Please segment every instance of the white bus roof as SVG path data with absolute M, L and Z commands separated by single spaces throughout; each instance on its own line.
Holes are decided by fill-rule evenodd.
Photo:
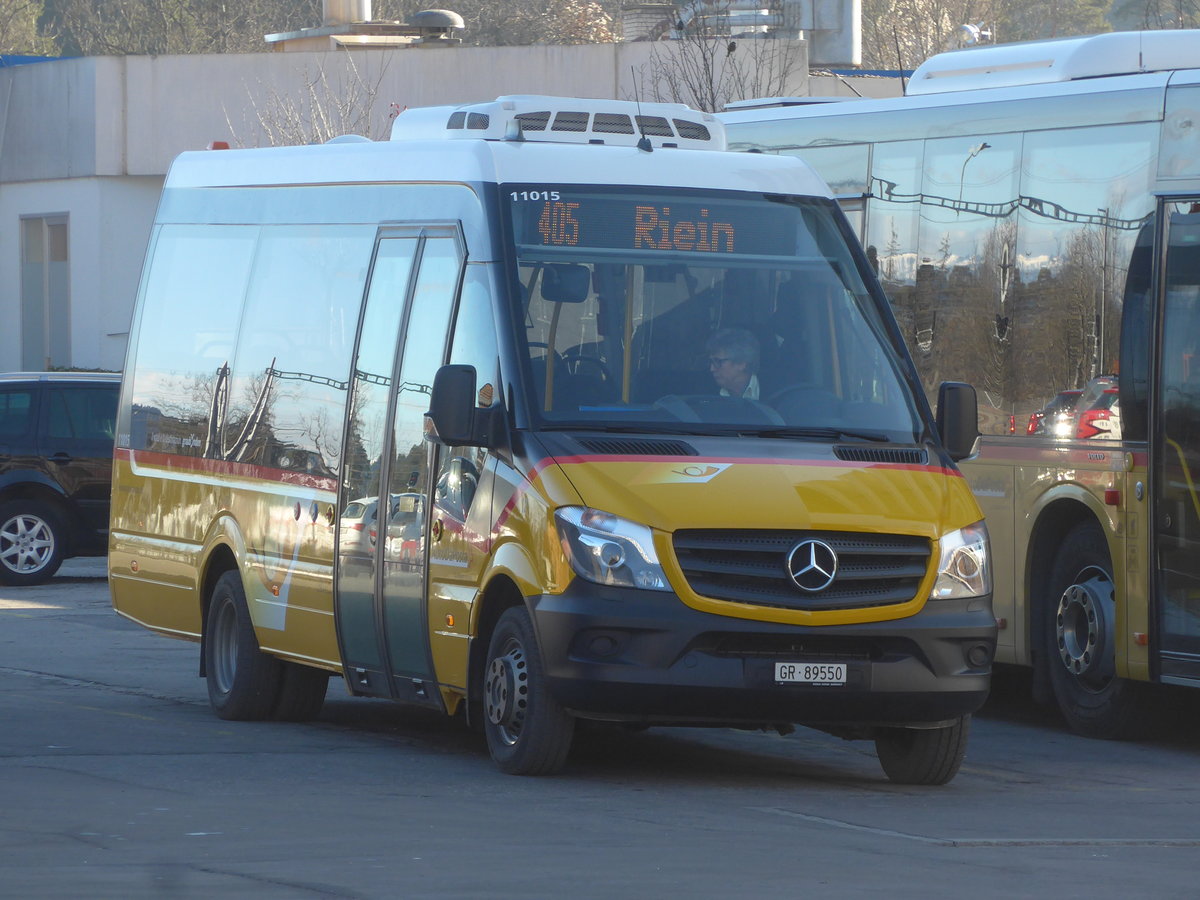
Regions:
M 166 179 L 166 188 L 384 183 L 458 183 L 605 184 L 656 187 L 693 187 L 827 197 L 831 196 L 828 187 L 806 164 L 795 158 L 753 153 L 718 153 L 661 147 L 650 152 L 632 147 L 468 139 L 464 140 L 401 140 L 382 142 L 348 142 L 260 149 L 192 151 L 178 156 Z
M 1200 30 L 1165 30 L 1161 31 L 1120 32 L 1073 38 L 985 46 L 941 53 L 925 61 L 913 74 L 905 90 L 909 96 L 983 88 L 1060 82 L 1099 77 L 1192 68 L 1200 64 Z
M 711 114 L 695 110 L 683 104 L 641 102 L 534 95 L 510 95 L 491 101 L 459 105 L 406 109 L 397 116 L 392 127 L 391 140 L 456 139 L 525 140 L 543 142 L 634 146 L 645 140 L 655 147 L 726 150 L 723 125 Z
M 872 113 L 936 108 L 945 110 L 987 102 L 1021 101 L 1036 97 L 1069 97 L 1145 88 L 1161 92 L 1168 84 L 1200 83 L 1200 29 L 1168 32 L 1134 32 L 986 47 L 945 53 L 931 58 L 914 73 L 913 80 L 924 85 L 923 90 L 910 87 L 906 96 L 886 98 L 845 98 L 848 102 L 806 106 L 782 104 L 768 98 L 729 106 L 716 117 L 727 126 L 784 119 L 818 118 L 834 121 L 841 115 L 859 117 Z M 1072 124 L 1084 124 L 1085 118 L 1103 122 L 1111 114 L 1083 100 Z M 969 122 L 964 121 L 963 133 L 973 133 Z M 742 143 L 740 134 L 733 142 L 735 149 Z M 1131 68 L 1136 57 L 1143 68 Z M 923 70 L 936 73 L 925 78 Z M 1140 56 L 1133 49 L 1140 46 Z

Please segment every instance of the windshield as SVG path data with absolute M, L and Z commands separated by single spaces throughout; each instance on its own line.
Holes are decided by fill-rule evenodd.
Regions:
M 909 388 L 901 375 L 901 361 L 845 244 L 832 202 L 810 198 L 782 198 L 731 192 L 508 184 L 502 193 L 511 213 L 522 309 L 518 340 L 526 363 L 527 397 L 540 427 L 578 427 L 706 433 L 755 432 L 914 442 L 923 430 Z

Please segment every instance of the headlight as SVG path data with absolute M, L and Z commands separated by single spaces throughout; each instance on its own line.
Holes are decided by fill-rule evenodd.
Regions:
M 654 551 L 652 531 L 646 526 L 625 520 L 611 514 L 584 507 L 565 507 L 556 511 L 555 518 L 562 546 L 576 573 L 587 580 L 601 584 L 667 591 L 671 589 Z
M 945 535 L 939 540 L 940 556 L 937 579 L 931 595 L 933 600 L 975 597 L 989 594 L 992 589 L 988 533 L 985 524 L 981 521 Z

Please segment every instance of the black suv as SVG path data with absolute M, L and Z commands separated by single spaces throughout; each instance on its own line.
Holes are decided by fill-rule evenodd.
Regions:
M 49 580 L 66 557 L 104 554 L 108 527 L 115 418 L 121 379 L 117 374 L 57 372 L 0 374 L 0 584 L 29 585 Z

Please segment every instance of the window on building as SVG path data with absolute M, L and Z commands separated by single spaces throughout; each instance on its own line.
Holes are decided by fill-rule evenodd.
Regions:
M 69 365 L 71 361 L 68 217 L 64 215 L 33 216 L 22 218 L 21 239 L 21 330 L 22 368 L 30 371 Z

